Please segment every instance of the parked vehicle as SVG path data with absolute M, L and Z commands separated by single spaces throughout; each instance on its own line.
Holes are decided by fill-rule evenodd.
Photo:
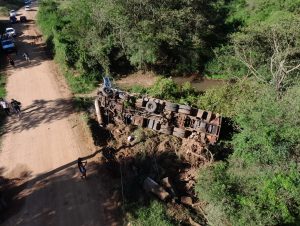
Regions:
M 16 47 L 12 39 L 3 39 L 5 40 L 1 40 L 1 46 L 4 51 L 8 53 L 13 52 L 17 51 L 16 50 Z
M 30 6 L 28 5 L 25 6 L 25 11 L 30 11 Z
M 8 27 L 10 28 L 6 28 L 5 31 L 5 33 L 10 37 L 16 37 L 16 32 L 14 28 Z
M 26 16 L 20 16 L 20 22 L 25 23 L 23 22 L 27 22 L 27 20 Z

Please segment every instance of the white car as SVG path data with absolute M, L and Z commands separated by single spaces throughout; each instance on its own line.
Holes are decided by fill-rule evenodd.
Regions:
M 16 15 L 16 11 L 15 10 L 11 10 L 9 14 L 11 18 L 12 17 L 15 17 Z
M 16 32 L 14 28 L 8 27 L 10 28 L 6 28 L 5 31 L 6 34 L 11 37 L 11 36 L 15 37 L 16 36 Z
M 28 5 L 26 5 L 25 8 L 26 11 L 29 11 L 30 10 L 30 6 Z

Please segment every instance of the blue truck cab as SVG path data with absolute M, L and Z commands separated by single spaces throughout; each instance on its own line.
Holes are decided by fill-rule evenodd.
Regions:
M 12 39 L 3 39 L 5 40 L 1 40 L 1 44 L 2 50 L 8 53 L 11 52 L 15 52 L 16 50 L 15 44 Z

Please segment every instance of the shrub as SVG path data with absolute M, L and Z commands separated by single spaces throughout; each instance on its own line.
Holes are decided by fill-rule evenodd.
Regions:
M 235 134 L 231 143 L 234 149 L 234 153 L 229 158 L 227 162 L 219 162 L 210 167 L 200 171 L 196 189 L 199 198 L 208 202 L 207 210 L 209 222 L 218 222 L 217 216 L 223 216 L 223 224 L 246 225 L 298 225 L 300 218 L 300 181 L 299 166 L 296 162 L 300 152 L 300 132 L 298 128 L 300 121 L 299 117 L 300 111 L 299 103 L 300 101 L 300 92 L 299 86 L 292 87 L 284 95 L 281 99 L 277 99 L 274 90 L 269 86 L 259 85 L 260 89 L 257 89 L 247 101 L 243 95 L 235 101 L 234 112 L 234 116 L 235 122 L 240 126 L 240 132 Z M 211 211 L 213 207 L 219 211 Z
M 162 99 L 171 100 L 175 101 L 178 96 L 180 88 L 179 87 L 171 78 L 162 78 L 162 77 L 158 79 L 157 80 L 153 86 L 148 90 L 148 94 L 151 96 Z
M 160 226 L 169 226 L 173 225 L 167 217 L 165 211 L 163 207 L 160 203 L 156 201 L 152 201 L 148 207 L 143 207 L 139 208 L 136 210 L 134 215 L 135 219 L 132 223 L 137 226 L 155 225 Z

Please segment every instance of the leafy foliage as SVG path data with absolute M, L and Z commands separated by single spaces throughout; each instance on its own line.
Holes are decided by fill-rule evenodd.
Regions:
M 24 1 L 22 0 L 0 0 L 0 15 L 4 16 L 8 16 L 9 15 L 9 11 L 13 9 L 16 10 L 24 5 Z
M 55 46 L 64 52 L 66 62 L 69 66 L 88 72 L 95 69 L 107 73 L 133 67 L 139 69 L 151 68 L 168 73 L 185 73 L 199 71 L 203 66 L 205 61 L 211 55 L 210 48 L 223 39 L 226 31 L 221 28 L 225 13 L 224 2 L 220 0 L 207 1 L 171 0 L 148 1 L 136 0 L 125 1 L 99 0 L 88 1 L 72 0 L 70 4 L 62 9 L 55 1 L 42 1 L 39 17 L 40 24 L 47 35 L 52 34 L 58 42 Z M 58 46 L 63 43 L 64 49 Z
M 228 6 L 230 13 L 226 23 L 231 24 L 237 28 L 231 35 L 227 44 L 215 49 L 215 56 L 206 67 L 206 72 L 209 76 L 217 78 L 224 77 L 222 78 L 242 77 L 251 75 L 257 77 L 260 81 L 276 83 L 277 85 L 281 79 L 278 79 L 278 73 L 282 71 L 288 72 L 289 76 L 276 90 L 283 89 L 286 84 L 291 82 L 295 76 L 299 76 L 300 68 L 290 71 L 294 67 L 300 64 L 299 57 L 299 28 L 299 11 L 300 1 L 254 0 L 236 0 L 230 2 Z M 284 62 L 283 66 L 280 65 Z
M 0 74 L 0 97 L 2 98 L 6 96 L 6 89 L 5 91 L 6 80 L 5 76 L 2 74 Z
M 160 77 L 151 88 L 147 90 L 147 94 L 154 97 L 171 101 L 183 104 L 192 105 L 196 105 L 197 101 L 199 97 L 199 93 L 195 91 L 195 90 L 188 81 L 181 86 L 177 84 L 170 78 L 164 78 Z
M 279 225 L 286 224 L 295 225 L 299 223 L 300 215 L 300 211 L 299 207 L 300 201 L 300 179 L 299 166 L 297 163 L 300 149 L 300 131 L 298 127 L 300 122 L 299 118 L 296 117 L 300 112 L 299 104 L 300 100 L 299 86 L 292 87 L 280 100 L 275 98 L 275 91 L 270 87 L 261 85 L 260 89 L 255 93 L 251 99 L 240 99 L 235 102 L 235 108 L 237 113 L 234 118 L 236 122 L 240 127 L 240 132 L 234 135 L 232 143 L 234 148 L 234 152 L 230 157 L 227 162 L 221 162 L 200 172 L 200 176 L 196 190 L 197 190 L 199 198 L 208 201 L 210 205 L 217 208 L 222 216 L 225 217 L 224 222 L 230 222 L 236 225 Z M 212 223 L 217 221 L 215 213 L 207 216 Z
M 136 218 L 132 223 L 137 226 L 151 225 L 164 226 L 169 226 L 173 225 L 167 217 L 163 207 L 159 202 L 155 201 L 154 201 L 150 203 L 149 207 L 146 207 L 140 208 L 136 211 L 135 218 Z

